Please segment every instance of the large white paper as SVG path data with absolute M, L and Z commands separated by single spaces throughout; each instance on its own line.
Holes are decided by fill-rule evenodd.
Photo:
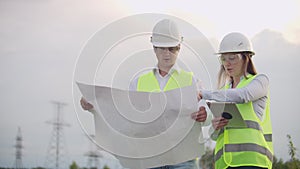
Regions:
M 100 147 L 116 156 L 124 167 L 134 169 L 140 169 L 175 164 L 190 160 L 201 156 L 204 152 L 204 145 L 202 141 L 202 135 L 201 124 L 191 119 L 191 113 L 197 112 L 197 101 L 196 88 L 191 86 L 165 92 L 155 93 L 129 91 L 100 86 L 89 85 L 77 83 L 82 95 L 95 106 L 93 111 L 95 120 L 96 142 Z

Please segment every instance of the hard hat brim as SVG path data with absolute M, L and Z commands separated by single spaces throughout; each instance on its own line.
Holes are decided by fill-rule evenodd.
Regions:
M 251 55 L 255 55 L 255 52 L 251 51 L 239 50 L 230 50 L 226 51 L 221 51 L 213 54 L 218 55 L 228 53 L 237 53 L 248 52 L 253 54 Z
M 157 41 L 152 38 L 154 37 L 151 37 L 151 40 L 150 40 L 153 45 L 153 46 L 158 47 L 175 47 L 179 45 L 183 41 L 183 37 L 182 36 L 180 40 L 178 40 L 174 38 L 170 38 L 168 37 L 163 40 L 165 41 Z
M 158 47 L 175 47 L 179 45 L 180 43 L 181 42 L 169 43 L 164 43 L 152 42 L 153 46 Z

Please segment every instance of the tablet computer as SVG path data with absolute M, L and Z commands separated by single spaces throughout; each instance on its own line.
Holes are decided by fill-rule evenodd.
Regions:
M 235 103 L 229 102 L 208 102 L 209 107 L 215 118 L 216 117 L 221 117 L 224 112 L 227 117 L 231 117 L 231 119 L 229 119 L 229 124 L 228 122 L 227 127 L 246 127 L 246 125 Z M 224 115 L 223 116 L 224 118 Z

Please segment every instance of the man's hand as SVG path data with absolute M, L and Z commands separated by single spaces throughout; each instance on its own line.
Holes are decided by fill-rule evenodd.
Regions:
M 197 112 L 192 113 L 192 119 L 193 119 L 198 122 L 203 122 L 205 121 L 207 117 L 207 113 L 205 108 L 206 107 L 202 106 L 198 109 L 200 110 Z
M 202 98 L 202 95 L 201 91 L 197 93 L 197 98 L 199 102 Z
M 223 117 L 216 117 L 218 118 L 214 118 L 212 121 L 212 124 L 215 130 L 218 130 L 222 128 L 228 124 L 229 120 L 228 120 Z
M 82 97 L 80 101 L 81 105 L 81 107 L 85 110 L 89 110 L 93 109 L 93 105 L 88 102 Z

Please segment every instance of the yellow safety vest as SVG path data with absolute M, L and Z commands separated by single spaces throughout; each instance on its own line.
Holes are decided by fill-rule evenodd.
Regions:
M 232 167 L 247 166 L 254 166 L 272 169 L 273 151 L 272 134 L 272 130 L 270 116 L 270 100 L 268 95 L 268 97 L 264 114 L 262 121 L 258 118 L 253 108 L 252 102 L 245 103 L 241 104 L 236 104 L 238 109 L 241 113 L 242 117 L 245 122 L 247 127 L 224 127 L 224 129 L 220 131 L 216 144 L 214 156 L 215 160 L 215 169 L 221 169 L 226 168 L 230 166 Z M 247 78 L 242 79 L 236 88 L 241 88 L 248 85 L 256 76 L 248 74 Z M 228 85 L 223 88 L 228 89 L 230 85 Z
M 172 74 L 163 90 L 164 91 L 180 88 L 192 85 L 192 81 L 193 73 L 191 72 L 187 72 L 183 70 L 180 70 L 180 72 L 174 71 Z M 150 72 L 140 76 L 138 80 L 137 89 L 137 91 L 154 92 L 160 92 L 161 90 L 158 82 L 155 76 L 153 71 L 150 71 Z

